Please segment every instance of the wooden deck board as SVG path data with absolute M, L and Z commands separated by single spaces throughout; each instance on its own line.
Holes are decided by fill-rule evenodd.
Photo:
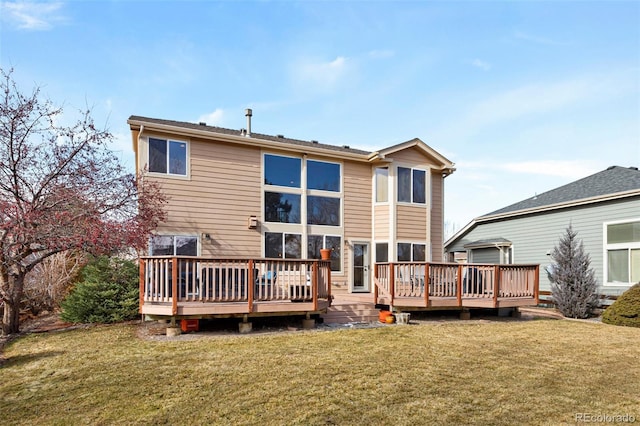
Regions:
M 252 315 L 249 311 L 249 304 L 245 301 L 240 302 L 217 302 L 213 303 L 193 302 L 179 302 L 177 316 L 184 316 L 245 314 Z M 253 305 L 253 313 L 262 315 L 271 313 L 275 315 L 298 315 L 310 312 L 316 312 L 313 308 L 313 302 L 298 302 L 287 300 L 279 301 L 256 301 Z M 154 303 L 148 302 L 142 305 L 142 314 L 151 315 L 172 316 L 172 307 L 171 303 Z M 318 307 L 317 311 L 322 311 L 328 308 L 330 305 L 329 301 L 322 299 L 318 301 Z

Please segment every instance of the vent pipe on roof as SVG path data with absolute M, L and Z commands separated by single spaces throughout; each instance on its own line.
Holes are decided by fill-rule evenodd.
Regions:
M 251 136 L 251 124 L 252 110 L 248 108 L 245 111 L 245 115 L 247 118 L 247 123 L 246 136 L 249 137 Z

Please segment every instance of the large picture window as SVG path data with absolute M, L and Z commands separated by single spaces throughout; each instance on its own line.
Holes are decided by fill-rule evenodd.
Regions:
M 307 196 L 307 224 L 316 225 L 340 226 L 340 199 L 338 198 L 315 196 Z
M 264 225 L 263 232 L 265 244 L 264 249 L 265 257 L 299 259 L 299 258 L 320 259 L 320 248 L 333 248 L 330 268 L 334 271 L 342 271 L 341 243 L 342 236 L 324 234 L 341 234 L 342 182 L 342 164 L 299 157 L 290 157 L 265 153 L 263 157 L 263 192 L 264 196 L 263 215 Z M 301 241 L 309 242 L 305 251 Z
M 308 246 L 307 259 L 320 259 L 321 255 L 320 250 L 324 248 L 331 249 L 331 271 L 341 271 L 341 242 L 342 240 L 340 236 L 318 235 L 308 235 Z
M 337 163 L 331 163 L 313 160 L 309 160 L 306 162 L 307 176 L 307 188 L 314 190 L 322 190 L 336 192 L 340 192 L 340 165 Z
M 150 238 L 149 251 L 150 255 L 155 256 L 197 256 L 198 241 L 198 237 L 192 236 L 160 235 L 155 235 Z
M 149 138 L 149 162 L 148 166 L 150 172 L 167 174 L 172 175 L 187 176 L 187 143 L 178 141 L 154 138 Z
M 264 209 L 265 207 L 265 221 L 269 222 L 292 223 L 301 223 L 301 209 L 300 202 L 302 197 L 298 194 L 292 194 L 266 191 L 265 194 Z
M 605 226 L 606 239 L 607 283 L 629 285 L 635 283 L 640 282 L 640 221 L 611 224 Z
M 397 171 L 398 193 L 398 202 L 422 204 L 426 204 L 426 171 L 418 169 L 414 169 L 402 167 L 398 167 Z
M 265 154 L 264 159 L 264 184 L 296 188 L 301 188 L 301 159 L 299 158 L 286 157 L 274 155 Z

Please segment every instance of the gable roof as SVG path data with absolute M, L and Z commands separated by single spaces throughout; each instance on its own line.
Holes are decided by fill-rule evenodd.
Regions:
M 384 159 L 385 155 L 415 146 L 436 160 L 445 174 L 450 174 L 455 170 L 454 164 L 433 149 L 417 138 L 382 150 L 373 152 L 352 148 L 348 146 L 340 146 L 289 138 L 279 135 L 275 136 L 252 132 L 248 135 L 242 130 L 210 126 L 203 123 L 198 124 L 194 123 L 153 118 L 131 115 L 127 121 L 132 130 L 145 129 L 152 129 L 158 131 L 172 132 L 208 138 L 214 137 L 234 143 L 265 147 L 299 151 L 303 149 L 310 152 L 368 162 L 372 162 Z M 138 147 L 134 139 L 133 144 L 135 152 Z
M 455 172 L 454 163 L 452 162 L 418 138 L 414 138 L 414 139 L 398 144 L 377 151 L 370 154 L 370 160 L 384 160 L 386 156 L 407 149 L 415 147 L 424 154 L 432 158 L 441 165 L 445 174 L 448 175 Z
M 487 214 L 481 217 L 490 216 L 560 204 L 568 203 L 573 201 L 593 198 L 613 194 L 636 190 L 640 190 L 640 171 L 634 167 L 627 168 L 618 166 L 611 166 L 605 170 L 549 191 L 521 201 Z
M 637 167 L 629 167 L 611 166 L 605 170 L 535 196 L 510 205 L 474 219 L 445 242 L 445 247 L 449 246 L 469 232 L 479 224 L 502 219 L 507 219 L 518 216 L 582 205 L 594 204 L 600 202 L 635 196 L 640 196 L 640 172 Z

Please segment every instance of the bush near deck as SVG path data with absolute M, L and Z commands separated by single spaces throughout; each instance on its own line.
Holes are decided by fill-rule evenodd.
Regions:
M 134 319 L 138 318 L 139 296 L 138 269 L 133 261 L 102 256 L 92 260 L 84 268 L 82 272 L 82 280 L 76 285 L 68 296 L 61 304 L 62 309 L 61 318 L 66 321 L 77 323 L 110 323 Z
M 608 324 L 632 327 L 640 327 L 640 283 L 633 286 L 625 292 L 610 306 L 606 309 L 602 316 L 602 321 Z

